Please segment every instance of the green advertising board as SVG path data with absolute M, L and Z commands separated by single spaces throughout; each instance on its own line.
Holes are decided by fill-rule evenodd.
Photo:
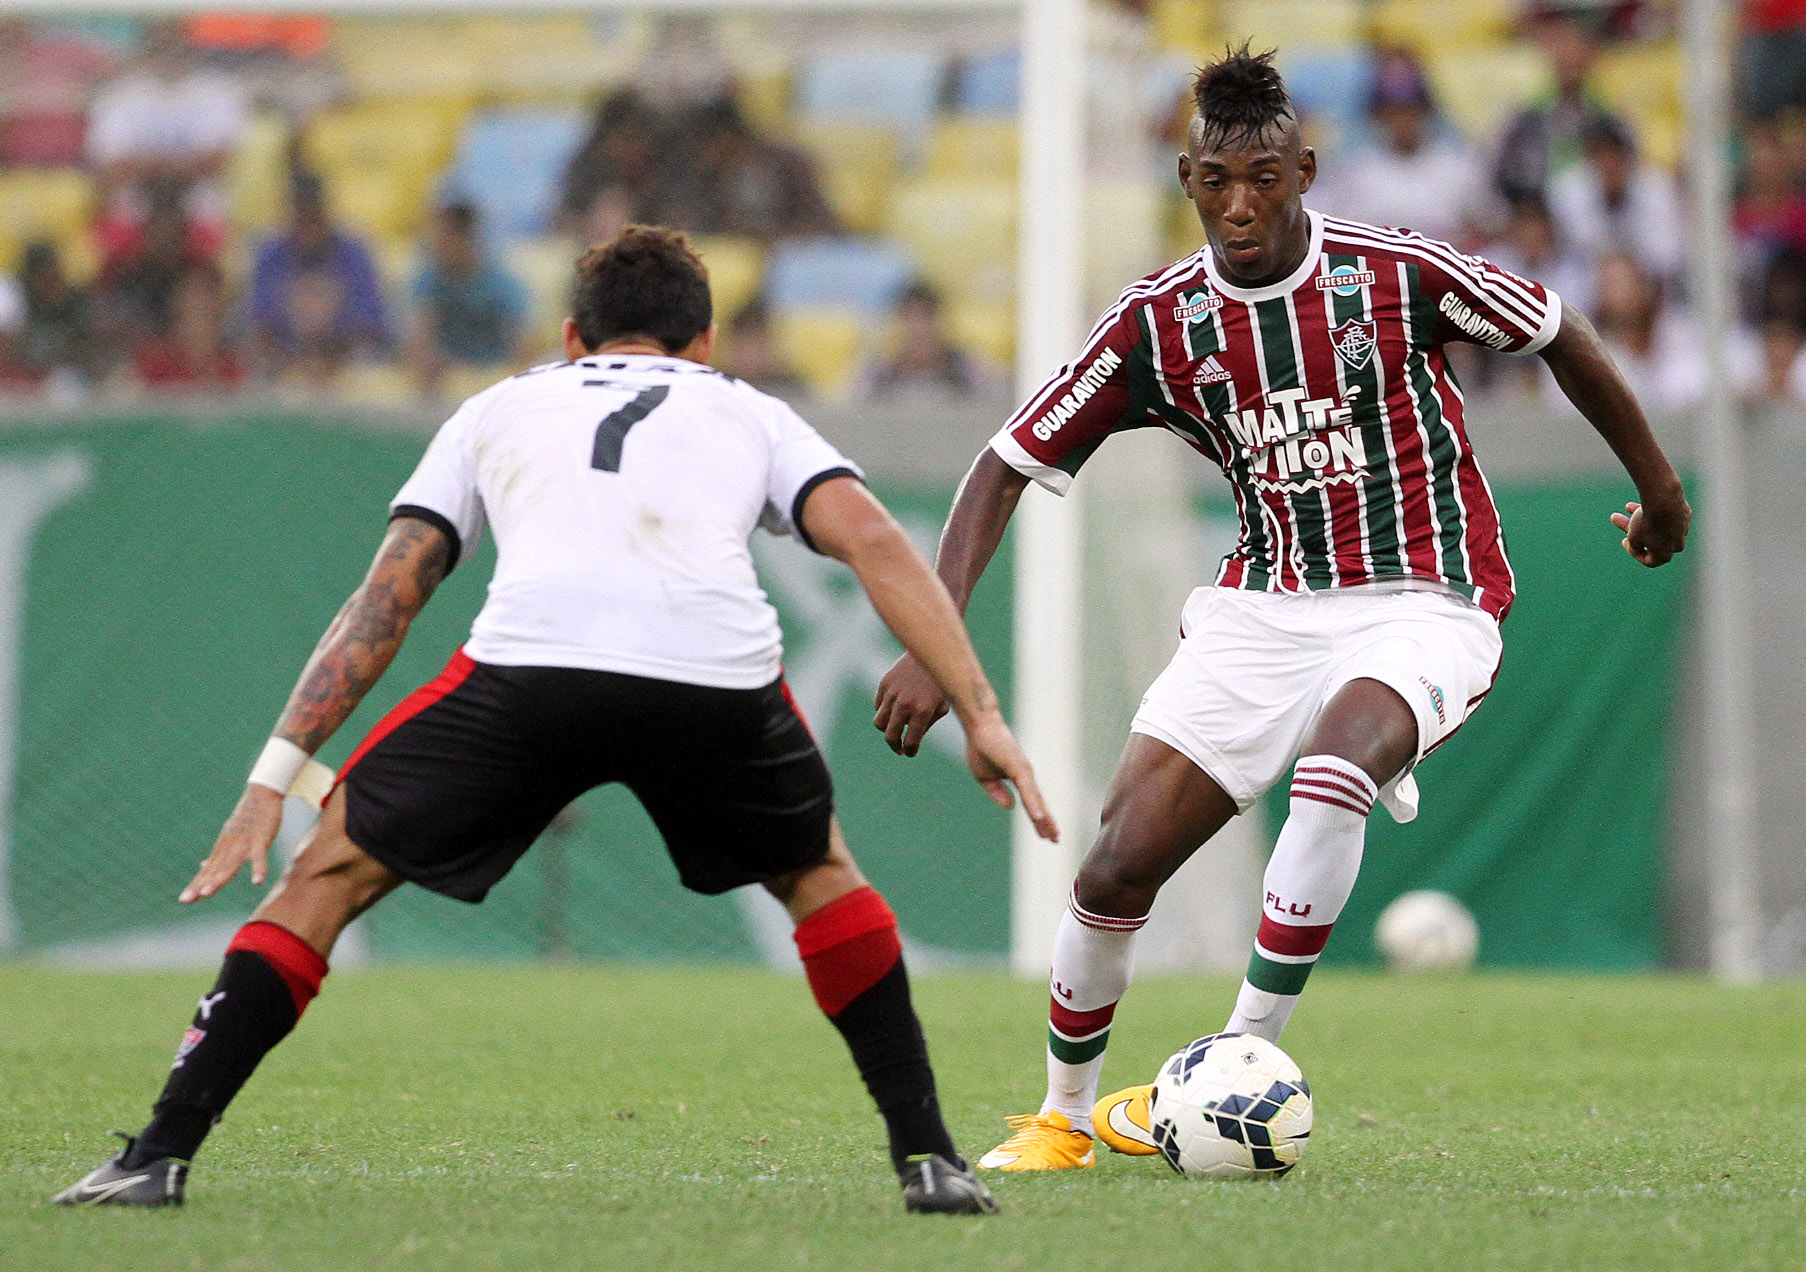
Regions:
M 0 431 L 0 954 L 67 956 L 111 950 L 121 959 L 193 942 L 211 950 L 256 901 L 247 882 L 194 909 L 173 899 L 209 847 L 309 650 L 363 572 L 382 532 L 387 502 L 423 449 L 424 438 L 325 419 L 266 417 L 197 421 L 149 417 Z M 1446 887 L 1476 910 L 1487 963 L 1640 967 L 1659 961 L 1666 757 L 1684 570 L 1645 571 L 1623 559 L 1604 514 L 1623 500 L 1616 483 L 1585 479 L 1500 489 L 1523 598 L 1506 625 L 1507 659 L 1496 691 L 1469 726 L 1423 767 L 1424 814 L 1408 827 L 1376 815 L 1362 878 L 1329 957 L 1344 961 L 1371 958 L 1367 933 L 1377 909 L 1406 887 Z M 872 688 L 897 649 L 840 565 L 761 534 L 754 539 L 762 577 L 785 622 L 787 677 L 831 761 L 841 819 L 860 863 L 891 900 L 921 962 L 1001 961 L 1008 949 L 1009 823 L 966 776 L 956 730 L 943 723 L 915 761 L 893 758 L 870 725 Z M 352 930 L 355 946 L 379 958 L 782 959 L 789 945 L 781 913 L 753 889 L 719 900 L 681 891 L 648 819 L 621 790 L 602 790 L 584 798 L 481 908 L 403 888 Z M 322 756 L 335 764 L 387 709 L 444 664 L 479 608 L 492 556 L 486 544 L 441 587 L 385 679 Z M 990 570 L 968 616 L 980 653 L 1007 700 L 1011 661 L 1008 552 Z M 940 527 L 951 492 L 879 485 L 881 495 L 924 542 Z
M 244 882 L 202 907 L 183 908 L 173 899 L 209 847 L 308 652 L 366 567 L 384 528 L 387 502 L 416 462 L 425 440 L 314 421 L 275 418 L 197 425 L 162 418 L 17 432 L 0 437 L 0 478 L 37 492 L 33 509 L 15 508 L 14 648 L 0 647 L 17 685 L 8 738 L 14 758 L 4 877 L 12 953 L 60 951 L 137 932 L 149 941 L 179 942 L 183 926 L 241 917 L 256 901 Z M 762 533 L 755 538 L 762 574 L 785 622 L 787 677 L 831 760 L 841 820 L 863 866 L 890 898 L 913 945 L 952 958 L 1001 958 L 1008 946 L 1008 820 L 967 777 L 952 728 L 913 762 L 893 758 L 872 726 L 871 687 L 898 651 L 842 566 Z M 755 899 L 698 898 L 680 889 L 650 822 L 619 789 L 593 792 L 480 908 L 404 888 L 364 921 L 358 937 L 377 956 L 750 958 L 787 933 Z M 458 645 L 480 605 L 493 554 L 487 543 L 449 578 L 418 621 L 390 672 L 321 756 L 335 765 L 382 713 L 438 669 Z M 980 653 L 1005 693 L 1009 679 L 1007 558 L 969 618 Z M 906 526 L 930 538 L 946 514 L 947 493 L 880 489 Z

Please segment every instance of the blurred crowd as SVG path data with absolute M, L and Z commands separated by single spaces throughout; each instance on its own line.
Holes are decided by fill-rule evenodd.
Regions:
M 772 110 L 756 110 L 707 19 L 671 19 L 553 148 L 536 257 L 519 243 L 506 195 L 523 180 L 506 166 L 530 148 L 518 128 L 484 169 L 476 126 L 401 214 L 345 215 L 346 203 L 368 208 L 319 161 L 319 122 L 351 98 L 325 18 L 208 16 L 171 20 L 16 18 L 0 21 L 0 214 L 0 392 L 70 403 L 172 393 L 342 393 L 376 375 L 393 392 L 444 399 L 554 353 L 559 287 L 574 249 L 636 220 L 678 225 L 718 249 L 724 367 L 788 397 L 834 389 L 859 400 L 922 392 L 955 398 L 1005 394 L 1009 336 L 985 338 L 1009 311 L 966 283 L 983 271 L 924 249 L 886 252 L 868 204 L 820 147 L 846 135 L 771 125 Z M 1601 53 L 1630 41 L 1672 41 L 1661 4 L 1544 3 L 1513 11 L 1512 38 L 1538 60 L 1540 84 L 1483 137 L 1457 126 L 1417 50 L 1383 32 L 1353 50 L 1361 81 L 1352 118 L 1318 124 L 1309 91 L 1299 95 L 1326 162 L 1309 204 L 1347 217 L 1418 229 L 1546 282 L 1591 316 L 1652 409 L 1686 409 L 1706 383 L 1689 295 L 1685 150 L 1650 144 L 1648 121 L 1612 107 L 1597 86 Z M 1746 398 L 1806 400 L 1806 0 L 1747 0 L 1740 44 L 1735 225 L 1740 306 L 1730 373 Z M 838 325 L 811 324 L 791 299 L 809 288 L 806 252 L 778 264 L 787 244 L 864 243 L 848 268 L 873 271 L 872 306 Z M 1481 390 L 1549 394 L 1541 367 L 1475 354 L 1460 370 Z M 244 156 L 257 145 L 273 158 L 262 220 L 245 223 Z M 1116 13 L 1153 21 L 1158 0 L 1117 0 Z M 71 210 L 59 221 L 43 210 L 58 199 Z M 1148 124 L 1170 142 L 1170 118 Z M 816 353 L 835 348 L 829 377 Z

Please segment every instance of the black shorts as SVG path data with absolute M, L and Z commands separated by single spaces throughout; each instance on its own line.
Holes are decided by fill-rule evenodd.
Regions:
M 635 794 L 657 825 L 686 888 L 711 895 L 818 862 L 828 850 L 833 791 L 825 763 L 781 679 L 756 690 L 723 689 L 593 670 L 481 664 L 458 651 L 438 678 L 408 697 L 376 725 L 342 768 L 348 835 L 355 844 L 409 881 L 462 901 L 480 902 L 570 801 L 596 786 L 620 781 Z

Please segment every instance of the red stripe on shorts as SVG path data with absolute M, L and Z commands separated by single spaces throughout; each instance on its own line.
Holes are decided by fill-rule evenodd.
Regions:
M 363 739 L 338 771 L 334 785 L 335 790 L 364 755 L 401 725 L 450 694 L 468 678 L 477 665 L 460 646 L 437 677 L 414 691 L 380 720 Z

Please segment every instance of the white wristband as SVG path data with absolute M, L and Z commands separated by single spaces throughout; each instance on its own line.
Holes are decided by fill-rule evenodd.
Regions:
M 286 796 L 310 758 L 303 749 L 286 739 L 272 736 L 266 743 L 247 780 L 251 784 L 261 785 Z

